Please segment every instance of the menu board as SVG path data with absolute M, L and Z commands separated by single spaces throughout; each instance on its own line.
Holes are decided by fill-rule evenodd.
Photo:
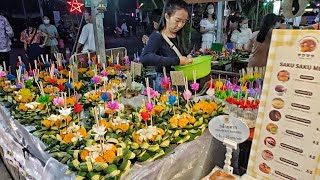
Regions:
M 303 30 L 274 30 L 267 64 L 265 79 L 256 127 L 248 168 L 248 174 L 258 179 L 308 180 L 313 180 L 320 179 L 320 155 L 320 60 L 320 31 Z

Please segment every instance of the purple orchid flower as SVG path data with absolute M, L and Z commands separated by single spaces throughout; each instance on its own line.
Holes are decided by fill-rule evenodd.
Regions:
M 93 62 L 90 58 L 88 61 L 88 65 L 90 66 L 94 63 Z
M 23 88 L 23 84 L 20 82 L 19 82 L 16 84 L 16 88 L 19 89 Z
M 130 61 L 128 56 L 125 56 L 125 65 L 128 66 L 130 65 Z
M 199 89 L 199 83 L 194 82 L 194 83 L 191 84 L 191 89 L 194 91 L 198 91 Z
M 146 108 L 148 112 L 151 112 L 153 110 L 154 106 L 151 102 L 146 102 Z
M 102 70 L 104 71 L 101 71 L 101 75 L 105 77 L 108 76 L 108 72 L 106 70 Z
M 102 79 L 98 76 L 95 76 L 91 79 L 92 83 L 96 84 L 100 82 L 101 80 Z
M 119 105 L 118 102 L 114 101 L 110 101 L 110 103 L 109 101 L 107 107 L 112 110 L 116 110 L 119 109 Z

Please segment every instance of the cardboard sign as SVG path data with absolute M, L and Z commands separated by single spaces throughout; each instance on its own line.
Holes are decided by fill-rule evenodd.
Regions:
M 247 140 L 249 136 L 250 132 L 249 129 L 246 124 L 239 119 L 238 118 L 226 115 L 222 115 L 214 118 L 210 121 L 209 126 L 209 130 L 212 135 L 217 139 L 222 142 L 226 139 L 229 139 L 239 144 Z
M 127 73 L 127 85 L 128 89 L 131 89 L 132 83 L 132 77 L 130 73 Z
M 131 74 L 134 76 L 141 76 L 142 70 L 142 64 L 141 63 L 131 62 Z
M 78 82 L 78 78 L 79 80 L 78 75 L 79 75 L 77 66 L 72 66 L 73 70 L 72 72 L 73 72 L 72 78 L 73 76 L 73 82 Z
M 320 31 L 302 30 L 273 30 L 272 37 L 262 94 L 251 153 L 248 168 L 248 174 L 257 179 L 266 179 L 311 180 L 320 179 L 320 158 L 320 107 L 320 98 L 319 94 L 320 82 Z
M 184 73 L 181 71 L 170 71 L 171 81 L 173 86 L 184 86 L 185 84 L 184 77 Z

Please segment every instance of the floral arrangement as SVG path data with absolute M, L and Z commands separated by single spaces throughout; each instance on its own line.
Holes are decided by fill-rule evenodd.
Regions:
M 120 96 L 128 88 L 125 82 L 126 76 L 120 76 L 119 72 L 129 70 L 128 64 L 121 66 L 118 59 L 106 68 L 106 64 L 100 62 L 98 56 L 98 63 L 89 56 L 88 67 L 84 67 L 84 61 L 80 60 L 69 66 L 60 58 L 56 64 L 42 58 L 42 62 L 36 61 L 35 69 L 25 70 L 21 64 L 15 77 L 8 71 L 0 69 L 0 101 L 9 105 L 11 114 L 21 123 L 25 125 L 33 125 L 35 129 L 32 133 L 40 138 L 47 146 L 46 151 L 60 162 L 68 165 L 70 173 L 75 173 L 78 179 L 117 179 L 130 169 L 131 164 L 140 161 L 152 161 L 163 156 L 170 151 L 177 145 L 196 139 L 203 133 L 211 119 L 223 112 L 223 106 L 212 101 L 193 102 L 189 88 L 193 90 L 198 89 L 200 85 L 195 82 L 189 87 L 187 80 L 185 86 L 185 92 L 173 91 L 169 77 L 163 80 L 163 85 L 168 91 L 161 94 L 149 87 L 148 78 L 145 85 L 132 83 L 131 88 L 146 95 L 147 99 L 138 108 L 130 108 L 121 103 Z

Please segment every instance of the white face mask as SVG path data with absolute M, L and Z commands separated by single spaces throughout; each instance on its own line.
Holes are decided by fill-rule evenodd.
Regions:
M 244 28 L 248 28 L 248 24 L 242 24 L 241 27 Z
M 44 24 L 49 24 L 50 22 L 50 20 L 43 20 Z
M 214 13 L 214 9 L 208 9 L 208 14 L 213 14 Z
M 280 27 L 280 23 L 278 22 L 277 21 L 274 27 L 274 29 L 278 29 Z

